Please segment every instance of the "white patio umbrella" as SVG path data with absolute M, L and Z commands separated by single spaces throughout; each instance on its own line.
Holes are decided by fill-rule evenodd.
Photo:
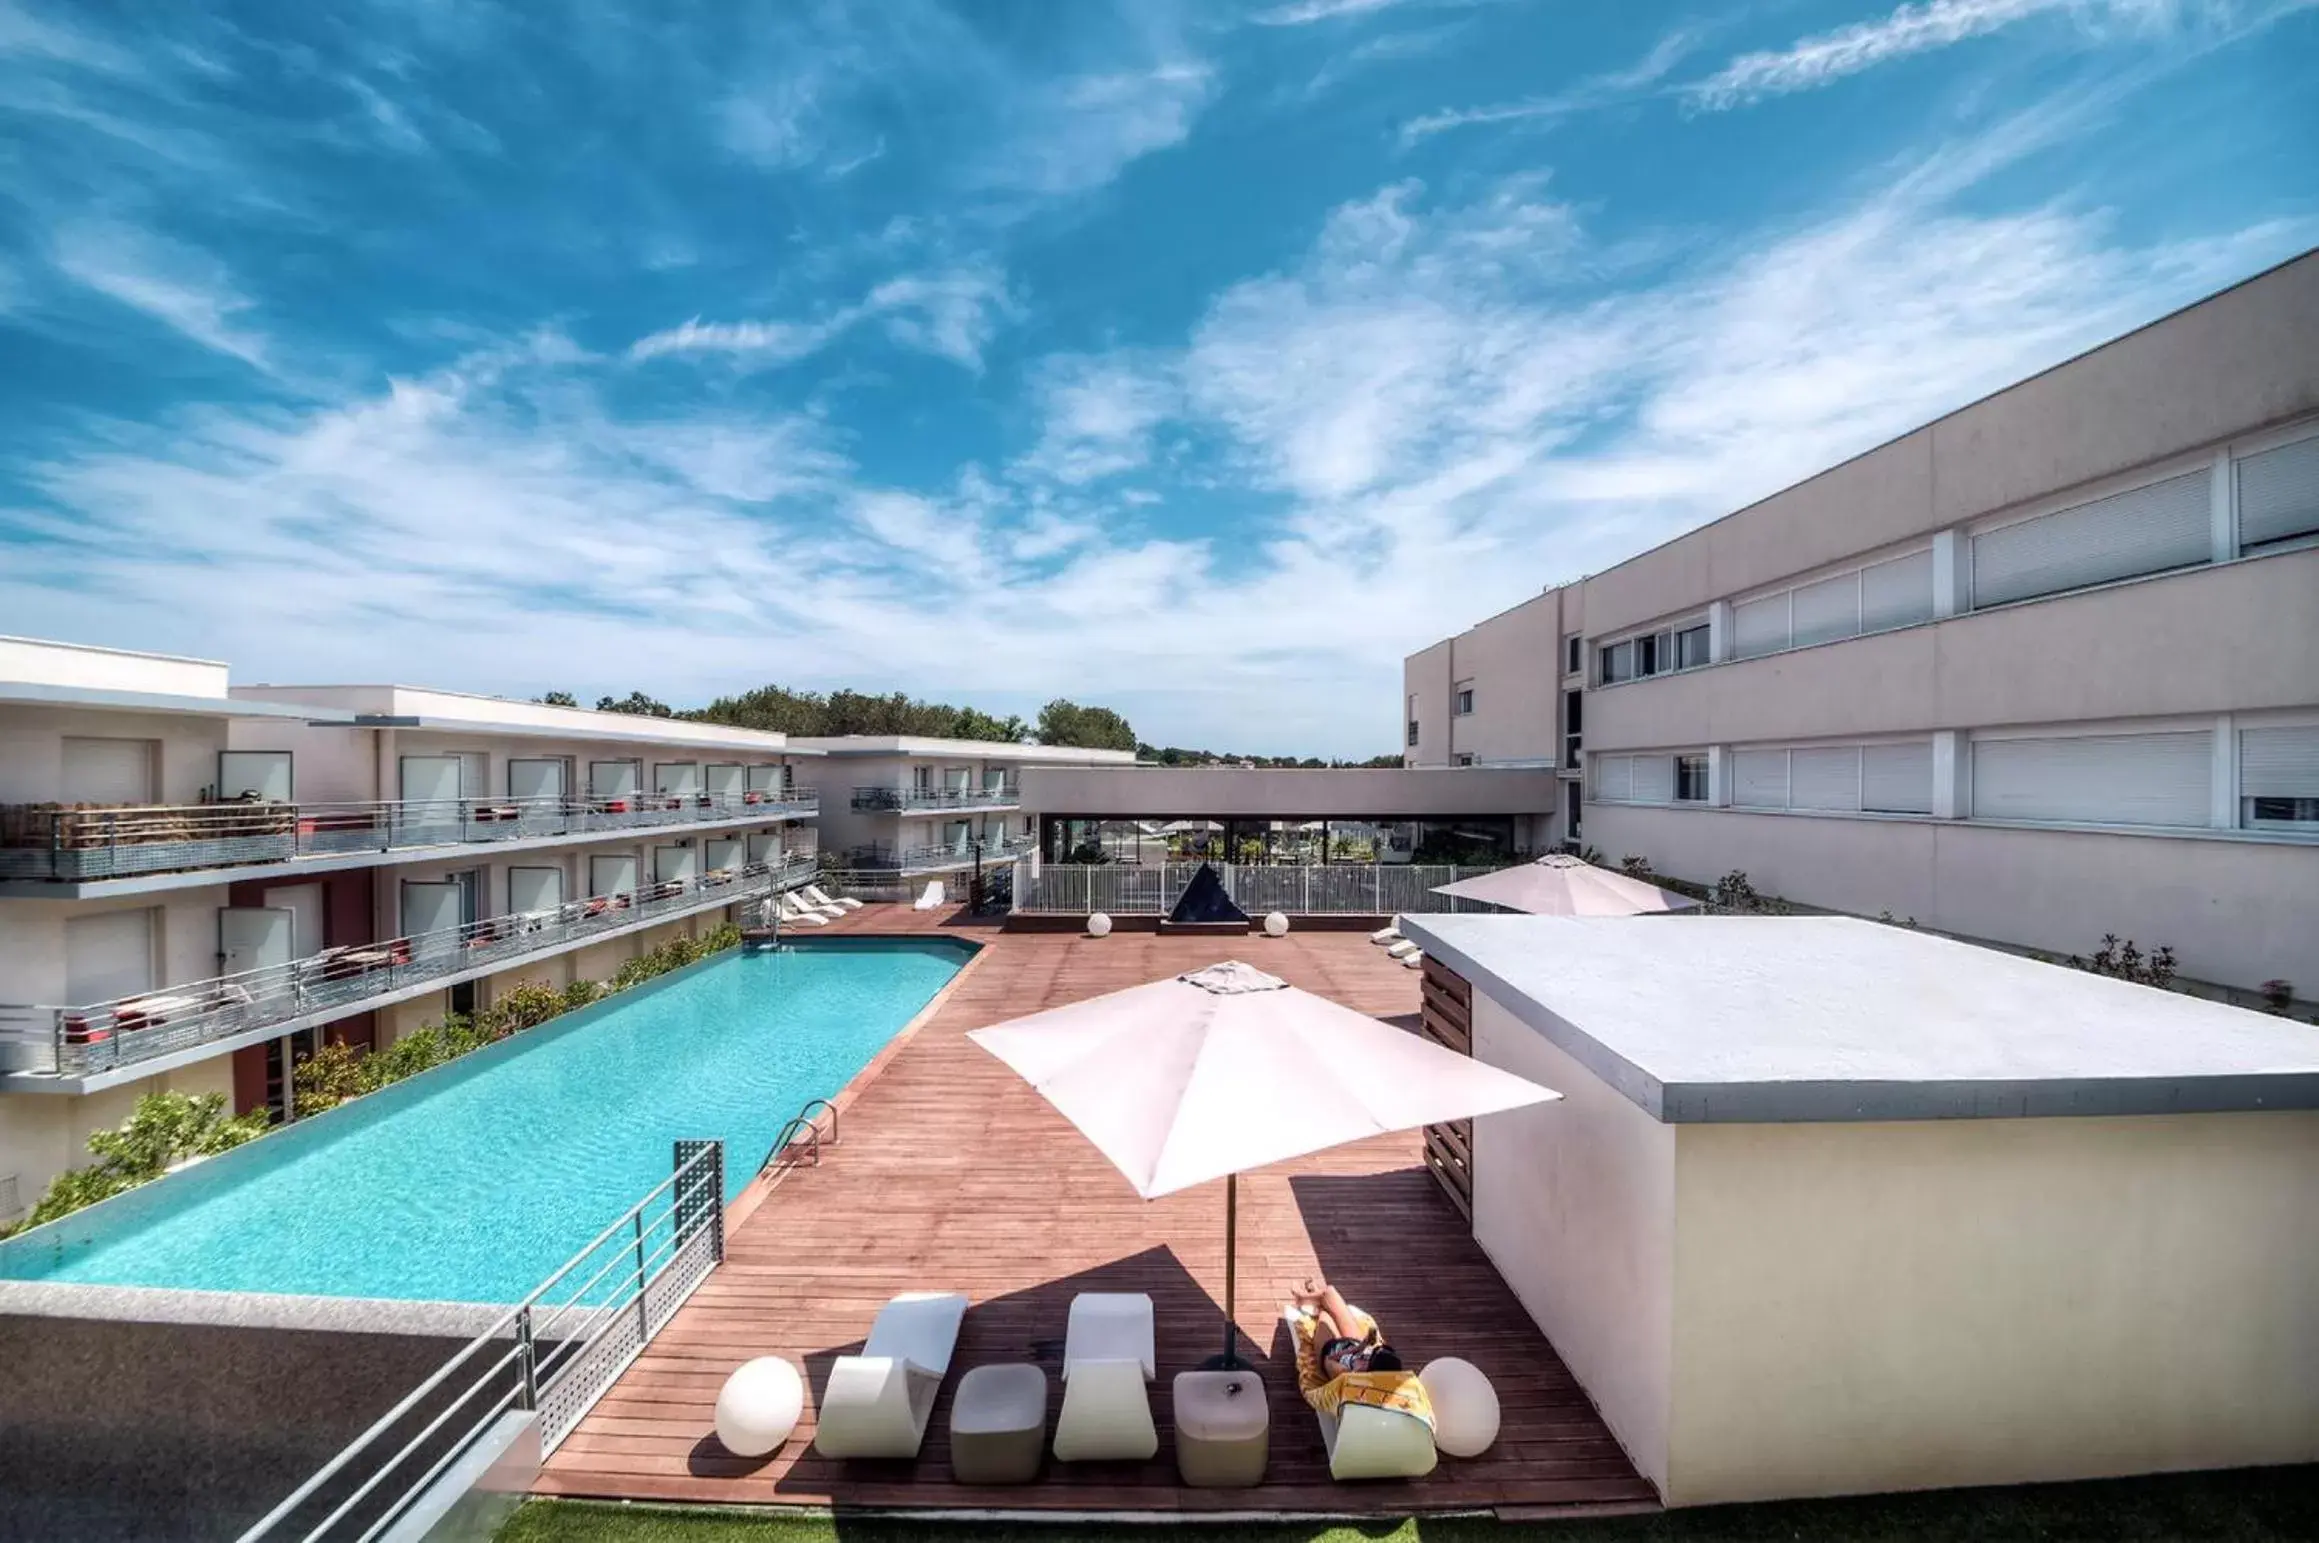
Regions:
M 976 1030 L 968 1036 L 1027 1080 L 1124 1174 L 1140 1196 L 1151 1199 L 1221 1177 L 1227 1180 L 1224 1365 L 1233 1362 L 1237 1174 L 1374 1135 L 1560 1099 L 1561 1095 L 1234 961 Z
M 1533 914 L 1568 916 L 1620 916 L 1690 909 L 1698 902 L 1565 854 L 1550 854 L 1534 861 L 1433 888 L 1434 893 L 1481 901 Z

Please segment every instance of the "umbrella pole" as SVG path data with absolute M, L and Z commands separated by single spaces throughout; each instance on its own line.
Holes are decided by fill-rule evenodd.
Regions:
M 1236 1330 L 1234 1309 L 1236 1282 L 1237 1173 L 1227 1176 L 1225 1287 L 1224 1296 L 1223 1352 L 1203 1364 L 1203 1370 L 1238 1370 L 1242 1364 L 1236 1353 Z

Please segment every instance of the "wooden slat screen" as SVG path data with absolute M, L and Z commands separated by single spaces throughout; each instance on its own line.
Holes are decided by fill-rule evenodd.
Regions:
M 1426 1037 L 1459 1054 L 1472 1055 L 1470 986 L 1464 979 L 1430 957 L 1424 963 L 1421 993 L 1421 1031 Z M 1472 1122 L 1468 1120 L 1426 1127 L 1423 1134 L 1427 1167 L 1450 1200 L 1470 1222 L 1472 1197 Z

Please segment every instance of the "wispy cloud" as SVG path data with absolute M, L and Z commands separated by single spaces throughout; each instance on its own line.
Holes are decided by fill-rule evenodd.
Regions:
M 1042 367 L 1036 389 L 1044 425 L 1039 442 L 1020 464 L 1021 471 L 1075 487 L 1141 468 L 1150 461 L 1154 430 L 1181 411 L 1181 393 L 1168 362 L 1124 353 L 1094 357 L 1074 356 L 1049 359 Z
M 1280 27 L 1309 25 L 1318 22 L 1374 13 L 1407 2 L 1407 0 L 1290 0 L 1286 3 L 1268 7 L 1253 14 L 1250 19 L 1259 25 Z
M 1564 90 L 1514 101 L 1464 109 L 1445 109 L 1406 121 L 1399 131 L 1404 147 L 1441 132 L 1467 127 L 1529 121 L 1550 122 L 1579 113 L 1632 101 L 1654 89 L 1678 63 L 1697 47 L 1700 35 L 1692 29 L 1679 29 L 1661 38 L 1642 59 L 1629 67 L 1589 77 Z
M 1933 51 L 1995 33 L 2042 15 L 2066 14 L 2091 35 L 2105 29 L 2140 32 L 2168 28 L 2179 20 L 2185 7 L 2176 0 L 1923 0 L 1901 5 L 1883 17 L 1807 37 L 1783 49 L 1757 51 L 1738 56 L 1712 76 L 1685 89 L 1690 101 L 1707 110 L 1724 110 L 1775 96 L 1814 89 L 1898 59 Z
M 1136 159 L 1183 142 L 1216 92 L 1216 74 L 1207 63 L 1187 57 L 1172 57 L 1145 68 L 1076 75 L 1025 90 L 1005 111 L 1012 127 L 999 144 L 973 169 L 973 180 L 984 187 L 1048 195 L 1079 193 L 1104 185 Z
M 85 223 L 66 227 L 55 239 L 51 258 L 58 273 L 75 283 L 157 321 L 203 347 L 230 356 L 263 372 L 271 369 L 266 338 L 240 320 L 254 304 L 237 291 L 222 264 L 194 249 L 124 225 Z
M 968 267 L 933 273 L 905 275 L 878 284 L 859 302 L 806 322 L 780 319 L 708 323 L 697 317 L 638 339 L 627 350 L 629 359 L 640 361 L 680 354 L 719 354 L 739 357 L 758 367 L 776 367 L 815 355 L 858 327 L 874 323 L 896 344 L 951 360 L 969 369 L 980 369 L 982 352 L 1011 306 L 1003 275 L 991 267 Z

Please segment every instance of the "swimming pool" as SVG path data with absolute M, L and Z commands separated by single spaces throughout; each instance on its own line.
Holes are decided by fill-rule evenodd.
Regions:
M 82 1283 L 462 1302 L 516 1302 L 670 1173 L 675 1139 L 718 1136 L 726 1141 L 726 1200 L 736 1196 L 761 1165 L 779 1128 L 809 1099 L 834 1094 L 964 966 L 972 947 L 944 940 L 844 939 L 723 956 L 510 1039 L 1 1245 L 0 1277 Z

